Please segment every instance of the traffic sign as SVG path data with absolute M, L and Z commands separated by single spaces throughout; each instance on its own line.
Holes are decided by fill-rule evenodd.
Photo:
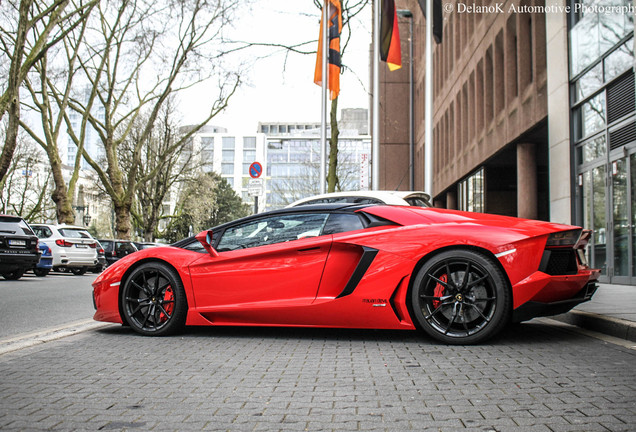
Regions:
M 249 170 L 249 175 L 254 179 L 256 179 L 260 177 L 262 173 L 262 165 L 258 162 L 254 162 L 250 165 Z
M 248 185 L 248 195 L 252 197 L 258 196 L 262 195 L 263 191 L 263 179 L 250 179 Z

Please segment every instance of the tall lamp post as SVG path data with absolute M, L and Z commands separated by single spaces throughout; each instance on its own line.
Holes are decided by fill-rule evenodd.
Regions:
M 397 10 L 397 14 L 402 17 L 409 19 L 409 190 L 415 190 L 414 159 L 414 73 L 414 61 L 413 57 L 414 53 L 413 49 L 414 45 L 413 36 L 414 38 L 413 25 L 413 13 L 409 10 Z

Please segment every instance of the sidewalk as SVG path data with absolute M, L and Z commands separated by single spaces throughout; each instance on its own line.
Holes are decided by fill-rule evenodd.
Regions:
M 587 329 L 595 331 L 631 341 L 636 341 L 636 286 L 601 284 L 591 301 L 581 304 L 568 313 L 556 316 L 551 318 Z

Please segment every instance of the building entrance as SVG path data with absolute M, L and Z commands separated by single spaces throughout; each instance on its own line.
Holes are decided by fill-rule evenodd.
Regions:
M 601 282 L 636 285 L 636 148 L 626 155 L 622 148 L 621 151 L 610 157 L 609 163 L 590 167 L 579 175 L 580 202 L 583 227 L 595 230 L 588 251 L 588 258 L 592 267 L 602 269 Z

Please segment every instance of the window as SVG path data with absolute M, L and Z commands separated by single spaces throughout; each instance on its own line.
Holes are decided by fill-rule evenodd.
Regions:
M 329 216 L 328 221 L 323 231 L 323 235 L 340 233 L 345 232 L 359 230 L 363 229 L 364 227 L 362 222 L 357 214 L 343 213 L 341 214 L 337 213 Z
M 35 226 L 34 225 L 33 230 L 38 238 L 43 239 L 45 239 L 51 237 L 53 233 L 52 233 L 51 229 L 45 226 Z
M 469 177 L 459 183 L 458 199 L 459 209 L 464 211 L 481 212 L 485 211 L 484 179 L 484 169 L 482 168 Z
M 224 149 L 226 150 L 222 150 L 222 161 L 225 162 L 233 162 L 235 157 L 235 154 L 234 150 L 230 150 Z
M 230 163 L 222 163 L 221 168 L 221 174 L 232 175 L 234 174 L 234 163 L 232 162 Z
M 246 149 L 256 149 L 256 137 L 244 137 L 243 140 L 243 148 Z
M 254 220 L 226 229 L 222 236 L 216 249 L 221 252 L 254 247 L 296 240 L 309 237 L 321 236 L 328 214 L 304 214 L 278 215 Z
M 222 148 L 225 149 L 234 149 L 235 141 L 235 137 L 222 137 Z
M 91 238 L 89 234 L 86 231 L 69 228 L 61 228 L 63 229 L 59 229 L 60 234 L 65 237 L 72 238 Z

